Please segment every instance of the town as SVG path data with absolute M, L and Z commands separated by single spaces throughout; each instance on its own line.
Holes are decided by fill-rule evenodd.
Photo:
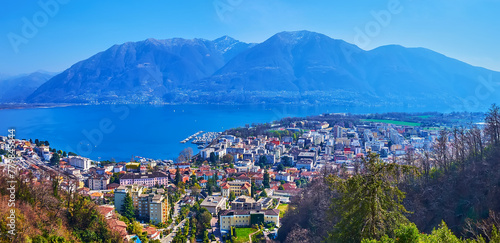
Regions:
M 57 179 L 60 190 L 73 191 L 90 198 L 98 205 L 98 209 L 112 229 L 118 232 L 125 242 L 194 242 L 198 240 L 205 242 L 256 242 L 276 238 L 280 222 L 287 210 L 290 200 L 322 173 L 355 174 L 363 160 L 369 153 L 377 153 L 384 162 L 391 163 L 413 164 L 412 160 L 432 150 L 440 135 L 441 128 L 431 129 L 422 127 L 417 124 L 386 121 L 365 121 L 358 124 L 347 122 L 343 124 L 331 124 L 325 121 L 303 119 L 290 122 L 285 125 L 275 122 L 262 134 L 254 136 L 237 136 L 238 132 L 227 131 L 212 137 L 195 156 L 191 148 L 183 149 L 176 160 L 158 160 L 136 157 L 127 162 L 97 161 L 51 147 L 48 141 L 14 139 L 6 137 L 0 139 L 1 158 L 0 169 L 5 172 L 9 164 L 17 164 L 18 176 L 32 179 L 32 183 Z M 8 156 L 7 147 L 13 148 L 14 156 Z M 452 134 L 448 132 L 449 140 L 453 140 Z

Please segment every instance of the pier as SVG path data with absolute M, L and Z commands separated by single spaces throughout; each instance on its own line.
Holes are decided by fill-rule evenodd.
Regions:
M 205 131 L 198 131 L 198 132 L 192 135 L 181 141 L 179 142 L 182 143 L 186 143 L 190 140 L 194 138 L 200 134 L 204 132 Z

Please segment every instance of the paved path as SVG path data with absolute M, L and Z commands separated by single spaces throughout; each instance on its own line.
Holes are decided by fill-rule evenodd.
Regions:
M 173 228 L 172 232 L 161 240 L 162 243 L 165 243 L 172 242 L 173 238 L 175 237 L 179 230 L 183 228 L 186 221 L 190 217 L 186 217 L 186 218 Z

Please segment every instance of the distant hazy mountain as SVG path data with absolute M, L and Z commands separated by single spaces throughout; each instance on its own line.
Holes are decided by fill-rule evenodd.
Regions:
M 0 103 L 22 102 L 39 87 L 53 76 L 52 74 L 44 71 L 40 71 L 25 75 L 20 75 L 2 80 L 0 80 Z
M 340 104 L 397 105 L 428 105 L 432 104 L 455 105 L 472 96 L 478 98 L 475 92 L 487 80 L 500 80 L 500 73 L 469 65 L 424 48 L 408 48 L 392 45 L 365 51 L 352 44 L 317 33 L 304 31 L 278 33 L 260 44 L 243 43 L 226 36 L 212 41 L 200 39 L 189 40 L 181 39 L 158 40 L 150 39 L 139 42 L 116 45 L 72 66 L 43 85 L 27 99 L 31 102 L 92 102 L 96 101 L 137 102 L 218 103 L 243 103 L 284 102 L 303 103 L 334 102 Z M 481 102 L 495 101 L 499 95 L 480 96 Z

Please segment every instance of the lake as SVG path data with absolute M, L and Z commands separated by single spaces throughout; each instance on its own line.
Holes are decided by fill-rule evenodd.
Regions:
M 16 128 L 16 138 L 48 140 L 51 147 L 69 152 L 71 151 L 95 160 L 105 160 L 113 158 L 118 161 L 129 161 L 132 156 L 139 156 L 157 159 L 175 159 L 181 150 L 187 147 L 192 147 L 196 154 L 198 148 L 190 143 L 183 144 L 179 142 L 200 130 L 204 131 L 221 132 L 230 128 L 244 126 L 248 124 L 269 122 L 286 117 L 300 117 L 325 113 L 345 112 L 350 113 L 416 112 L 431 111 L 449 112 L 448 111 L 425 108 L 385 107 L 343 107 L 331 105 L 309 105 L 305 106 L 280 104 L 276 105 L 168 105 L 161 106 L 145 105 L 88 105 L 46 108 L 0 110 L 0 135 L 6 136 L 9 128 Z

